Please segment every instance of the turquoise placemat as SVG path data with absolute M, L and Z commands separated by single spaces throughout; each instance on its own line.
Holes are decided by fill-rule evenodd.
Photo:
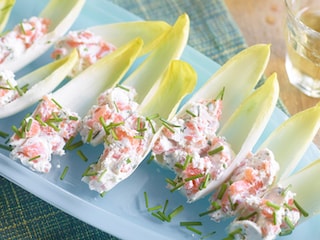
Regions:
M 164 0 L 160 1 L 142 0 L 112 0 L 112 2 L 134 13 L 145 20 L 160 19 L 165 20 L 170 23 L 174 22 L 177 16 L 186 11 L 190 17 L 191 23 L 191 30 L 190 34 L 189 45 L 193 47 L 210 58 L 221 64 L 241 50 L 246 47 L 244 40 L 235 24 L 226 9 L 223 0 Z M 117 239 L 112 236 L 86 224 L 50 205 L 29 193 L 0 176 L 0 238 L 3 239 L 105 239 Z

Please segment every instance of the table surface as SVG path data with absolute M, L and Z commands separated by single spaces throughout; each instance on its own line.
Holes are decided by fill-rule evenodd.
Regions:
M 289 83 L 284 64 L 286 50 L 283 32 L 283 29 L 285 17 L 285 8 L 284 1 L 274 0 L 225 0 L 225 3 L 249 46 L 259 43 L 271 43 L 271 54 L 269 63 L 265 73 L 268 77 L 271 73 L 276 72 L 278 76 L 280 87 L 280 97 L 291 115 L 313 106 L 318 103 L 320 99 L 312 98 L 305 95 L 298 90 Z M 320 135 L 319 132 L 314 141 L 319 148 L 320 146 Z

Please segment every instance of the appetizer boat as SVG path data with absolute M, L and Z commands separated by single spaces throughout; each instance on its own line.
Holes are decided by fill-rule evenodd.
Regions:
M 97 96 L 105 89 L 114 86 L 125 74 L 136 58 L 143 44 L 141 39 L 135 39 L 126 45 L 120 48 L 96 62 L 80 74 L 75 78 L 53 93 L 45 95 L 40 103 L 31 115 L 22 120 L 20 128 L 13 127 L 14 133 L 10 140 L 10 144 L 12 147 L 10 154 L 13 159 L 20 159 L 21 162 L 33 170 L 40 172 L 48 172 L 51 167 L 51 155 L 56 154 L 60 155 L 64 154 L 64 147 L 67 141 L 77 134 L 82 112 L 87 112 L 89 108 L 94 102 Z
M 137 37 L 142 38 L 144 45 L 139 55 L 143 55 L 155 48 L 161 39 L 160 36 L 170 29 L 170 25 L 163 21 L 135 21 L 131 22 L 127 22 L 115 23 L 91 27 L 83 30 L 70 31 L 67 35 L 59 39 L 56 43 L 53 51 L 51 55 L 53 59 L 58 59 L 70 53 L 72 49 L 77 48 L 80 58 L 73 71 L 70 75 L 73 76 L 82 71 L 97 60 L 133 39 Z
M 320 126 L 320 104 L 301 112 L 293 116 L 287 120 L 271 133 L 265 142 L 257 149 L 256 153 L 249 153 L 247 157 L 243 159 L 228 181 L 221 185 L 220 189 L 214 194 L 211 200 L 210 215 L 212 219 L 219 222 L 222 219 L 227 217 L 236 216 L 236 220 L 231 225 L 231 233 L 237 228 L 241 239 L 274 239 L 278 234 L 282 235 L 291 232 L 298 223 L 300 218 L 304 213 L 299 207 L 297 203 L 296 196 L 301 195 L 292 186 L 293 181 L 289 183 L 287 176 L 295 167 L 311 143 Z M 282 143 L 290 144 L 290 151 L 286 150 Z M 284 170 L 287 166 L 289 170 Z M 287 179 L 282 182 L 281 179 Z
M 128 105 L 128 109 L 125 109 L 124 114 L 137 104 L 141 104 L 143 101 L 147 101 L 148 97 L 153 95 L 153 91 L 157 89 L 161 77 L 172 59 L 179 59 L 187 43 L 189 32 L 189 18 L 187 14 L 182 14 L 177 20 L 173 27 L 168 30 L 164 35 L 159 37 L 161 40 L 155 49 L 148 56 L 125 80 L 122 84 L 126 90 L 132 89 L 129 91 L 124 91 L 119 88 L 115 88 L 112 90 L 108 90 L 105 95 L 111 94 L 117 97 L 117 93 L 111 93 L 114 91 L 120 91 L 121 96 L 125 93 L 130 101 Z M 93 106 L 84 119 L 80 133 L 84 142 L 87 142 L 95 146 L 103 142 L 105 136 L 105 132 L 99 119 L 104 113 L 106 104 L 104 100 L 100 105 L 98 100 L 98 106 Z M 108 115 L 104 116 L 104 121 L 108 121 Z M 116 108 L 111 111 L 115 111 L 119 113 L 119 109 Z M 95 136 L 88 139 L 88 135 Z M 132 106 L 133 96 L 135 102 Z M 112 101 L 116 101 L 116 99 L 112 99 Z
M 170 168 L 176 173 L 176 180 L 168 180 L 169 186 L 172 190 L 182 189 L 189 201 L 194 201 L 212 191 L 229 176 L 243 154 L 253 147 L 266 124 L 273 110 L 278 94 L 278 86 L 275 74 L 268 80 L 264 87 L 258 90 L 244 102 L 243 101 L 252 91 L 255 85 L 261 76 L 269 56 L 269 46 L 263 45 L 257 45 L 246 50 L 239 54 L 222 67 L 190 100 L 173 119 L 169 119 L 173 129 L 164 128 L 160 136 L 155 143 L 152 150 L 157 162 Z M 244 76 L 234 77 L 237 72 L 243 72 Z M 241 131 L 235 136 L 234 131 Z M 224 89 L 222 94 L 218 92 Z M 263 112 L 259 109 L 267 109 Z
M 48 64 L 16 80 L 14 78 L 14 73 L 8 70 L 0 70 L 1 79 L 0 80 L 0 118 L 5 118 L 21 111 L 32 105 L 41 99 L 46 94 L 54 90 L 65 78 L 78 60 L 78 56 L 75 50 L 65 57 L 57 61 Z
M 15 0 L 4 0 L 0 2 L 0 32 L 2 32 L 4 28 L 5 28 L 11 13 L 11 11 L 15 3 Z
M 109 190 L 133 173 L 136 168 L 145 157 L 149 150 L 149 145 L 157 131 L 158 127 L 152 123 L 157 120 L 153 119 L 146 120 L 151 111 L 157 111 L 157 114 L 165 120 L 171 112 L 175 111 L 181 99 L 193 89 L 196 79 L 195 74 L 190 66 L 184 63 L 175 61 L 171 63 L 169 69 L 167 69 L 171 60 L 179 58 L 183 50 L 186 45 L 189 31 L 189 19 L 187 15 L 183 14 L 177 20 L 173 27 L 162 37 L 160 42 L 157 47 L 135 71 L 129 76 L 125 80 L 122 84 L 106 91 L 100 95 L 97 102 L 83 119 L 80 133 L 84 142 L 88 142 L 94 146 L 104 142 L 105 149 L 97 163 L 91 165 L 82 180 L 88 182 L 90 189 L 95 190 L 101 193 Z M 167 96 L 165 92 L 173 94 Z M 164 77 L 164 71 L 168 72 Z M 136 133 L 140 128 L 140 134 Z M 191 74 L 187 78 L 186 74 Z M 176 94 L 171 92 L 176 90 Z
M 67 1 L 51 0 L 50 1 L 38 16 L 23 20 L 18 24 L 12 30 L 1 36 L 0 53 L 0 68 L 15 72 L 34 60 L 48 50 L 57 39 L 66 33 L 78 16 L 86 0 L 71 0 Z

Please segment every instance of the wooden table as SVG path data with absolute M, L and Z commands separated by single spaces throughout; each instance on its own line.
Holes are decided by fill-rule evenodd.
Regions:
M 276 72 L 278 76 L 280 87 L 280 97 L 287 108 L 287 109 L 290 114 L 294 114 L 317 104 L 320 100 L 306 96 L 289 83 L 285 68 L 284 62 L 286 49 L 284 39 L 283 29 L 285 17 L 285 7 L 284 0 L 224 0 L 230 12 L 241 31 L 246 41 L 249 46 L 259 43 L 271 43 L 271 55 L 269 63 L 265 73 L 268 77 L 271 73 Z M 320 147 L 320 132 L 313 141 Z

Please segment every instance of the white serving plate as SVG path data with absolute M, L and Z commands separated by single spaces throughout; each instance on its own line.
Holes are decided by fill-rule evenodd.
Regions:
M 210 239 L 221 239 L 226 236 L 225 229 L 229 220 L 218 224 L 211 221 L 207 216 L 199 218 L 198 213 L 206 211 L 209 203 L 207 197 L 191 204 L 187 203 L 184 197 L 179 192 L 171 193 L 166 187 L 165 178 L 173 174 L 167 170 L 163 169 L 154 163 L 148 164 L 146 161 L 142 163 L 134 174 L 103 197 L 89 190 L 87 184 L 81 182 L 81 175 L 87 167 L 90 162 L 85 163 L 75 152 L 69 152 L 63 157 L 54 157 L 52 171 L 46 175 L 36 173 L 31 171 L 16 161 L 9 159 L 7 150 L 0 150 L 0 175 L 4 177 L 47 202 L 73 216 L 91 225 L 122 239 L 198 239 L 202 237 L 178 225 L 182 221 L 201 221 L 204 225 L 196 228 L 202 232 L 203 236 L 212 232 L 217 231 Z M 90 26 L 108 23 L 138 20 L 139 18 L 125 10 L 105 0 L 88 0 L 80 16 L 74 25 L 72 29 L 83 29 Z M 190 47 L 187 47 L 183 55 L 182 59 L 187 61 L 194 67 L 198 74 L 197 89 L 218 69 L 219 65 Z M 26 1 L 17 0 L 8 27 L 12 27 L 23 19 L 37 14 L 43 8 L 47 1 L 39 0 Z M 169 223 L 164 223 L 152 216 L 145 208 L 144 191 L 148 193 L 150 205 L 164 204 L 165 200 L 169 199 L 168 212 L 180 205 L 184 205 L 184 211 L 177 216 Z M 292 235 L 279 239 L 313 239 L 320 234 L 320 217 L 314 217 L 297 228 Z M 12 117 L 0 120 L 0 130 L 8 132 L 13 124 L 18 126 L 26 113 L 33 111 L 33 106 L 27 110 Z M 277 107 L 262 137 L 261 141 L 277 126 L 288 117 Z M 312 145 L 301 162 L 300 167 L 318 158 L 320 153 L 316 146 Z M 17 74 L 19 76 L 50 61 L 49 52 Z M 83 150 L 92 162 L 96 160 L 103 148 L 85 146 Z M 63 181 L 59 179 L 65 166 L 69 166 L 69 170 Z M 5 140 L 0 139 L 0 144 Z

